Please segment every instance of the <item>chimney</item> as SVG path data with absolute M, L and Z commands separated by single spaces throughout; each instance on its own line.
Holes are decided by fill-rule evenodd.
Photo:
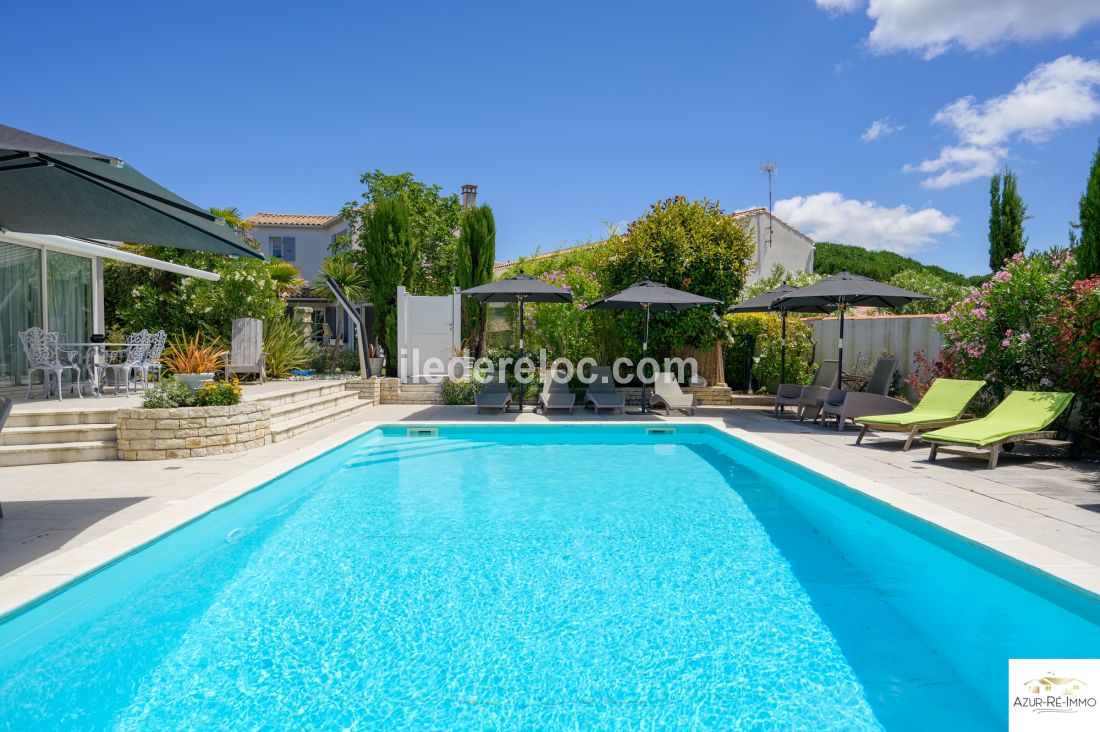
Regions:
M 461 187 L 462 197 L 462 205 L 464 209 L 467 209 L 476 206 L 477 186 L 470 184 L 466 184 Z

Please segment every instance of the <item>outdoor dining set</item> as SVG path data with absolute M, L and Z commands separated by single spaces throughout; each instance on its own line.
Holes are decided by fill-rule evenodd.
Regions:
M 102 397 L 109 382 L 117 396 L 121 387 L 126 395 L 130 394 L 131 387 L 144 389 L 153 374 L 159 378 L 161 367 L 160 359 L 168 336 L 163 330 L 152 333 L 146 330 L 127 334 L 123 343 L 109 343 L 94 337 L 92 342 L 62 342 L 60 333 L 48 331 L 36 326 L 18 333 L 27 362 L 28 399 L 33 398 L 35 372 L 41 372 L 43 399 L 55 395 L 59 401 L 63 399 L 62 376 L 71 374 L 70 392 L 83 399 L 86 388 L 93 397 Z

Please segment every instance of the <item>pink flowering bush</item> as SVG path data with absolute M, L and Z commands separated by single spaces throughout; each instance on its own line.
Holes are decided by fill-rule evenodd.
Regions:
M 1027 255 L 1018 254 L 1006 262 L 1003 268 L 971 295 L 954 304 L 949 311 L 935 318 L 944 339 L 944 345 L 936 364 L 926 364 L 923 375 L 920 369 L 910 382 L 918 389 L 936 376 L 956 376 L 960 378 L 985 379 L 991 385 L 986 395 L 996 401 L 1002 399 L 1008 389 L 1051 390 L 1061 386 L 1061 379 L 1053 367 L 1059 353 L 1056 342 L 1059 329 L 1058 318 L 1063 296 L 1071 290 L 1074 271 L 1071 253 L 1063 250 Z
M 1058 306 L 1051 318 L 1051 322 L 1055 329 L 1054 341 L 1055 359 L 1052 364 L 1058 383 L 1077 393 L 1081 401 L 1083 419 L 1095 433 L 1100 417 L 1100 275 L 1073 283 L 1070 292 L 1062 296 Z

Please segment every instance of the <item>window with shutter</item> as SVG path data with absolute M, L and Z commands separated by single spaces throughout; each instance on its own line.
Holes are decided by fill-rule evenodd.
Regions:
M 295 261 L 295 244 L 296 242 L 295 237 L 282 237 L 282 258 L 286 261 L 291 262 Z

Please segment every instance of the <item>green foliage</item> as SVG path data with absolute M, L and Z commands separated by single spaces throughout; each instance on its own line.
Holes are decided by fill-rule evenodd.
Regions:
M 376 330 L 388 356 L 388 369 L 394 371 L 397 353 L 396 290 L 401 285 L 408 287 L 414 279 L 420 261 L 418 244 L 412 232 L 408 208 L 402 200 L 396 197 L 378 199 L 364 222 L 359 249 L 348 254 L 362 273 L 367 273 L 371 298 L 375 311 Z
M 742 225 L 725 214 L 716 203 L 676 197 L 655 203 L 645 215 L 630 224 L 625 235 L 614 234 L 607 243 L 604 284 L 608 294 L 647 279 L 725 302 L 734 301 L 745 283 L 748 262 L 754 251 L 750 235 Z M 650 336 L 654 356 L 671 354 L 686 346 L 707 348 L 725 336 L 724 324 L 715 320 L 710 308 L 696 308 L 682 313 L 652 313 Z M 618 314 L 624 340 L 639 352 L 642 332 L 642 312 L 624 311 Z
M 1094 435 L 1100 425 L 1100 275 L 1074 282 L 1070 291 L 1063 296 L 1051 316 L 1055 328 L 1054 343 L 1056 357 L 1051 365 L 1058 376 L 1058 382 L 1078 394 L 1082 407 L 1083 421 Z
M 1018 183 L 1016 175 L 1006 167 L 1003 172 L 992 177 L 990 183 L 989 254 L 989 262 L 991 270 L 997 271 L 1006 260 L 1024 251 L 1027 240 L 1023 232 L 1023 224 L 1026 217 L 1026 207 L 1018 193 Z
M 911 258 L 887 251 L 871 250 L 856 246 L 829 242 L 819 242 L 815 244 L 814 263 L 814 272 L 824 277 L 846 271 L 884 282 L 903 271 L 910 270 L 923 271 L 936 276 L 948 282 L 959 284 L 980 284 L 984 277 L 970 278 L 933 265 L 925 265 Z
M 267 374 L 274 378 L 284 378 L 290 375 L 291 370 L 304 368 L 308 365 L 315 349 L 307 339 L 303 325 L 290 317 L 283 315 L 264 321 L 263 336 L 263 345 Z
M 1100 145 L 1094 156 L 1085 192 L 1081 197 L 1079 204 L 1080 239 L 1075 248 L 1079 276 L 1083 279 L 1100 274 Z
M 740 301 L 746 300 L 776 288 L 785 283 L 793 287 L 799 288 L 808 286 L 822 279 L 821 275 L 811 272 L 806 272 L 799 270 L 786 270 L 782 265 L 777 263 L 773 267 L 771 273 L 766 277 L 760 279 L 753 283 L 746 285 Z
M 745 336 L 752 337 L 752 375 L 759 389 L 772 393 L 776 391 L 780 382 L 782 351 L 782 316 L 774 313 L 737 313 L 724 316 L 731 338 L 725 350 L 726 382 L 735 388 L 741 387 L 744 350 L 747 344 Z M 787 344 L 784 383 L 809 384 L 814 374 L 812 330 L 800 318 L 790 315 L 787 320 Z
M 475 403 L 475 397 L 480 391 L 482 383 L 475 379 L 460 379 L 456 380 L 448 378 L 442 383 L 442 396 L 445 405 L 471 405 Z
M 232 406 L 240 403 L 242 396 L 242 390 L 235 378 L 232 382 L 222 381 L 209 382 L 201 386 L 195 393 L 195 406 Z
M 328 282 L 330 277 L 352 302 L 358 302 L 368 300 L 371 294 L 370 283 L 366 268 L 358 264 L 351 252 L 339 252 L 325 258 L 311 288 L 326 297 L 329 302 L 336 302 L 336 296 Z M 336 307 L 337 317 L 335 339 L 341 341 L 347 316 L 342 307 Z
M 489 206 L 484 205 L 472 208 L 464 213 L 462 227 L 457 244 L 455 262 L 455 284 L 461 291 L 492 281 L 493 269 L 495 261 L 495 219 Z M 485 306 L 476 302 L 473 298 L 468 298 L 463 308 L 463 328 L 470 353 L 475 357 L 480 356 L 484 348 L 486 312 Z
M 937 323 L 945 341 L 934 375 L 988 380 L 990 396 L 999 401 L 1010 389 L 1049 390 L 1058 387 L 1052 367 L 1056 360 L 1055 341 L 1057 330 L 1055 315 L 1060 305 L 1062 295 L 1070 291 L 1074 272 L 1073 258 L 1067 251 L 1054 251 L 1025 256 L 1018 254 L 1009 259 L 1001 270 L 968 297 L 957 303 L 945 314 L 937 316 Z
M 194 406 L 196 402 L 196 391 L 189 386 L 166 376 L 142 394 L 142 406 L 151 409 L 163 409 Z
M 974 287 L 947 281 L 925 271 L 907 270 L 897 274 L 889 280 L 888 284 L 932 297 L 932 300 L 915 301 L 892 311 L 901 314 L 930 314 L 947 312 L 955 303 L 964 299 L 973 293 Z
M 404 283 L 418 294 L 431 295 L 451 294 L 454 280 L 456 237 L 461 225 L 462 209 L 458 194 L 442 195 L 442 187 L 417 181 L 411 171 L 392 175 L 377 169 L 361 175 L 361 182 L 367 186 L 360 204 L 348 203 L 340 214 L 348 221 L 361 221 L 364 225 L 371 216 L 370 209 L 384 200 L 403 202 L 407 210 L 412 237 L 420 246 L 420 258 L 410 280 Z

